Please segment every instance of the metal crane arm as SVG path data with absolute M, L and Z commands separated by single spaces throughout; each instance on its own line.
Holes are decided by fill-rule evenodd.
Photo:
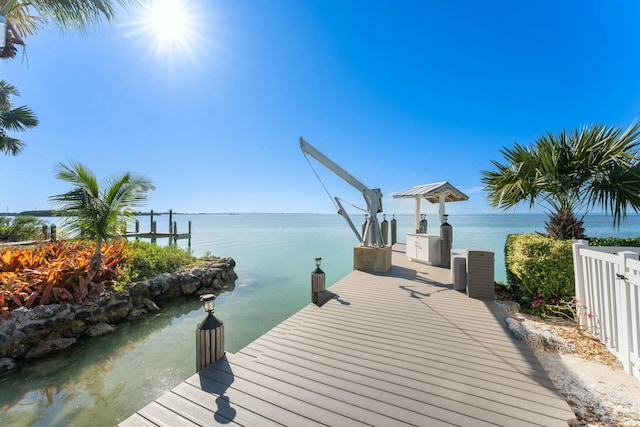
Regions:
M 369 246 L 380 247 L 384 246 L 382 236 L 377 217 L 377 213 L 382 212 L 382 195 L 379 189 L 371 189 L 358 180 L 302 138 L 300 136 L 299 141 L 302 152 L 311 156 L 356 189 L 361 192 L 367 205 L 367 212 L 364 232 L 362 237 L 359 235 L 352 222 L 338 201 L 340 209 L 339 213 L 345 218 L 363 246 Z
M 318 150 L 301 137 L 299 139 L 300 143 L 300 147 L 303 153 L 311 155 L 315 159 L 355 188 L 359 191 L 362 192 L 369 190 L 367 186 L 366 186 Z

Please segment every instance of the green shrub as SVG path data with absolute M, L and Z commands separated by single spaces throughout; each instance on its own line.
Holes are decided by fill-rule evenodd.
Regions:
M 162 246 L 152 243 L 140 241 L 132 242 L 133 247 L 130 257 L 130 262 L 125 268 L 122 275 L 117 281 L 121 286 L 133 282 L 147 279 L 162 273 L 173 272 L 190 265 L 194 264 L 196 260 L 189 252 L 174 245 Z
M 640 247 L 640 237 L 628 238 L 607 237 L 605 238 L 589 238 L 589 246 L 605 246 L 628 247 Z
M 546 304 L 557 304 L 561 301 L 571 301 L 575 293 L 572 252 L 572 240 L 562 240 L 554 239 L 538 234 L 509 235 L 505 248 L 505 260 L 508 280 L 511 292 L 524 308 L 544 313 Z
M 12 219 L 5 216 L 0 216 L 0 241 L 11 242 L 34 240 L 42 237 L 42 227 L 46 223 L 38 218 L 31 216 L 17 216 Z

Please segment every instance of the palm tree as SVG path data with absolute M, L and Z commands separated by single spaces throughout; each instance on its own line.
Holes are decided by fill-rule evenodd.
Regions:
M 531 208 L 537 204 L 541 205 L 547 212 L 549 219 L 545 224 L 547 233 L 552 237 L 563 239 L 585 238 L 583 224 L 584 216 L 597 206 L 613 216 L 613 226 L 620 226 L 621 220 L 626 218 L 628 207 L 638 212 L 640 205 L 640 161 L 639 152 L 640 124 L 636 123 L 625 129 L 598 124 L 556 134 L 548 133 L 538 138 L 533 145 L 526 147 L 516 143 L 513 148 L 503 148 L 501 152 L 505 160 L 504 164 L 492 161 L 496 171 L 480 171 L 491 206 L 506 209 L 528 201 Z
M 18 139 L 9 136 L 6 131 L 22 131 L 37 126 L 38 120 L 34 114 L 28 107 L 24 106 L 13 108 L 11 101 L 11 96 L 19 96 L 19 92 L 17 88 L 4 80 L 0 80 L 0 151 L 10 155 L 16 155 L 20 153 L 24 146 L 24 142 Z
M 16 56 L 18 44 L 24 48 L 25 44 L 24 39 L 28 36 L 34 35 L 44 24 L 52 22 L 61 29 L 72 29 L 85 32 L 103 20 L 114 22 L 114 3 L 108 0 L 0 0 L 0 16 L 6 17 L 7 34 L 6 46 L 0 50 L 0 58 L 12 58 Z M 118 4 L 125 8 L 142 3 L 143 0 L 116 0 Z
M 149 194 L 155 187 L 149 179 L 141 175 L 136 175 L 128 172 L 113 176 L 105 180 L 101 190 L 94 173 L 80 163 L 72 161 L 69 165 L 59 163 L 56 178 L 63 180 L 74 185 L 74 189 L 66 193 L 50 197 L 50 200 L 61 208 L 59 214 L 64 217 L 63 225 L 72 236 L 91 239 L 95 240 L 95 251 L 91 260 L 88 280 L 91 281 L 95 275 L 103 266 L 103 260 L 101 252 L 102 243 L 109 240 L 113 235 L 117 234 L 121 221 L 133 217 L 132 209 L 141 206 L 147 199 Z

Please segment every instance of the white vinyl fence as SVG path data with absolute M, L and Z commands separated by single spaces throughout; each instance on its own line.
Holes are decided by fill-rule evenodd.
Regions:
M 640 265 L 639 256 L 640 248 L 618 247 L 589 247 L 587 241 L 578 240 L 573 245 L 573 256 L 579 324 L 587 329 L 604 343 L 608 348 L 622 363 L 627 372 L 640 379 Z

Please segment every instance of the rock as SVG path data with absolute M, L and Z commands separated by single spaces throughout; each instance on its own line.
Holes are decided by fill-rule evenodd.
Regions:
M 6 372 L 10 370 L 15 369 L 17 365 L 16 364 L 13 359 L 7 358 L 0 358 L 0 373 Z
M 496 300 L 496 303 L 504 308 L 508 315 L 512 316 L 520 313 L 520 306 L 517 302 L 513 301 L 505 300 Z
M 196 281 L 192 281 L 182 284 L 181 287 L 182 293 L 185 295 L 190 295 L 194 293 L 198 288 L 200 284 Z
M 149 292 L 147 282 L 143 281 L 139 281 L 134 283 L 128 288 L 129 295 L 133 298 L 144 296 L 149 296 Z
M 187 269 L 173 273 L 165 273 L 149 280 L 136 282 L 122 292 L 99 292 L 90 296 L 84 305 L 64 303 L 51 304 L 30 309 L 22 307 L 11 311 L 9 319 L 0 319 L 0 360 L 8 359 L 35 358 L 66 348 L 76 342 L 78 337 L 83 335 L 96 336 L 111 332 L 114 328 L 110 323 L 138 318 L 149 312 L 160 312 L 160 307 L 152 300 L 167 299 L 184 295 L 199 295 L 216 292 L 222 288 L 233 286 L 237 276 L 233 270 L 236 262 L 231 258 L 210 257 L 208 261 Z
M 78 307 L 75 312 L 75 318 L 79 320 L 84 320 L 88 319 L 91 315 L 91 311 L 87 308 L 83 306 L 84 307 Z
M 147 309 L 143 308 L 133 308 L 129 313 L 126 318 L 126 320 L 135 320 L 140 318 L 144 316 L 148 312 Z
M 153 301 L 147 298 L 148 299 L 144 299 L 143 301 L 148 310 L 149 310 L 152 312 L 160 312 L 161 310 Z
M 551 351 L 565 353 L 574 353 L 576 350 L 575 345 L 561 337 L 554 331 L 546 329 L 536 328 L 525 321 L 522 321 L 513 317 L 508 317 L 506 321 L 509 328 L 517 339 L 526 343 L 534 350 L 546 349 Z
M 107 334 L 113 332 L 115 329 L 115 327 L 107 323 L 102 322 L 94 325 L 89 326 L 87 329 L 87 333 L 90 337 L 94 337 Z
M 31 348 L 27 353 L 25 357 L 28 359 L 37 358 L 66 348 L 76 343 L 77 339 L 72 337 L 68 338 L 56 338 L 44 340 L 40 341 L 37 345 Z
M 155 279 L 151 279 L 147 282 L 149 283 L 148 288 L 149 293 L 150 297 L 157 297 L 162 292 L 163 288 L 163 283 L 161 279 L 159 278 L 153 278 Z
M 29 346 L 25 340 L 17 342 L 4 353 L 7 356 L 11 358 L 17 359 L 21 358 L 25 356 L 29 350 Z
M 66 328 L 60 331 L 61 336 L 77 336 L 83 333 L 87 328 L 86 322 L 76 319 L 75 319 L 65 324 Z
M 515 338 L 521 341 L 525 341 L 524 340 L 528 334 L 526 329 L 521 322 L 516 319 L 512 317 L 508 317 L 506 320 L 509 330 L 514 334 Z
M 63 306 L 63 304 L 50 304 L 46 305 L 42 305 L 34 307 L 29 313 L 28 317 L 35 320 L 39 319 L 43 319 L 50 318 L 57 314 Z

